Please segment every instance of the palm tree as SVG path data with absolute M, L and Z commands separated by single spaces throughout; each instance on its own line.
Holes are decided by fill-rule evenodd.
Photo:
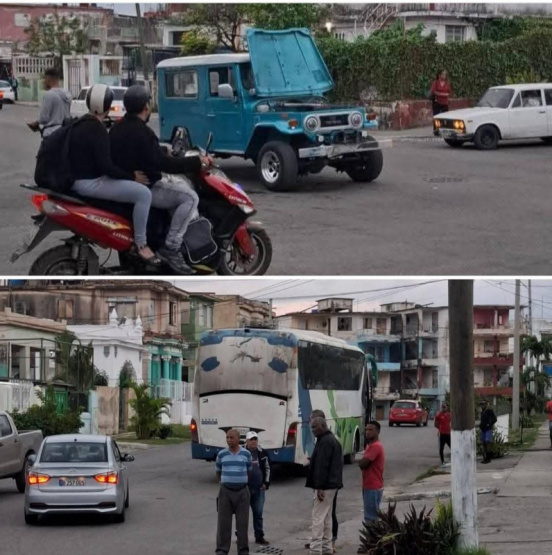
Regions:
M 131 425 L 135 432 L 138 439 L 149 439 L 152 433 L 156 431 L 159 427 L 161 422 L 161 416 L 164 414 L 170 417 L 170 409 L 171 401 L 167 398 L 153 398 L 149 396 L 149 384 L 141 384 L 131 383 L 131 387 L 136 395 L 136 399 L 130 399 L 129 403 L 136 413 L 131 419 Z
M 529 336 L 524 336 L 522 340 L 521 347 L 522 355 L 527 353 L 536 360 L 536 370 L 539 371 L 541 362 L 543 358 L 547 361 L 549 361 L 552 355 L 552 342 L 550 338 L 542 338 L 540 341 L 536 336 L 533 335 Z
M 94 364 L 94 357 L 92 341 L 87 346 L 83 346 L 75 334 L 69 331 L 65 331 L 55 337 L 55 341 L 57 356 L 57 360 L 59 368 L 57 377 L 62 378 L 65 382 L 70 383 L 76 386 L 77 390 L 83 392 L 88 390 L 93 386 L 95 377 L 97 373 L 97 369 Z

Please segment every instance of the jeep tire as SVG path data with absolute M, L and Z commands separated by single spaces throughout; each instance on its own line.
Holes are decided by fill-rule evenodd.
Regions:
M 383 166 L 383 155 L 381 150 L 373 150 L 363 153 L 361 156 L 361 160 L 350 164 L 345 170 L 351 179 L 356 182 L 370 182 L 375 180 L 381 173 Z M 376 141 L 373 137 L 368 137 L 368 140 Z
M 256 163 L 260 178 L 263 184 L 268 190 L 276 192 L 290 190 L 296 187 L 298 171 L 298 162 L 296 153 L 290 145 L 281 141 L 271 141 L 264 145 L 259 152 Z

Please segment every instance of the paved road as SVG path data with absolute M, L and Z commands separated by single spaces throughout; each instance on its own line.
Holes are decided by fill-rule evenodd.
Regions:
M 67 546 L 75 545 L 74 552 L 80 555 L 96 555 L 100 553 L 131 553 L 135 555 L 209 555 L 214 552 L 216 522 L 215 499 L 217 489 L 213 463 L 191 460 L 189 444 L 136 452 L 136 459 L 131 465 L 131 504 L 125 524 L 115 524 L 89 517 L 78 517 L 49 519 L 35 527 L 25 526 L 23 518 L 23 496 L 17 493 L 12 480 L 0 481 L 0 553 L 7 555 L 56 555 L 67 551 Z M 265 511 L 265 530 L 268 539 L 281 548 L 299 547 L 307 537 L 311 492 L 304 487 L 304 477 L 281 472 L 276 477 L 267 495 Z M 431 465 L 439 462 L 436 450 L 436 433 L 434 428 L 390 428 L 384 425 L 381 437 L 387 452 L 386 484 L 389 490 L 405 485 Z M 356 518 L 361 519 L 360 476 L 358 468 L 354 465 L 345 467 L 345 488 L 339 494 L 339 519 L 344 521 Z
M 258 209 L 258 217 L 264 221 L 274 242 L 274 258 L 270 273 L 274 275 L 483 275 L 550 274 L 549 223 L 552 219 L 552 205 L 550 201 L 552 147 L 536 141 L 502 147 L 495 152 L 479 152 L 470 147 L 453 149 L 431 138 L 412 140 L 397 138 L 392 149 L 385 151 L 384 171 L 375 183 L 362 185 L 353 183 L 345 176 L 328 169 L 319 174 L 301 178 L 299 188 L 295 193 L 270 194 L 259 184 L 253 163 L 235 159 L 222 162 L 222 167 L 250 193 Z M 6 263 L 9 253 L 29 229 L 29 216 L 33 213 L 28 194 L 16 186 L 21 182 L 31 180 L 39 139 L 25 128 L 24 121 L 32 119 L 37 111 L 33 107 L 7 105 L 0 115 L 2 142 L 0 155 L 0 274 L 26 274 L 31 263 L 31 255 L 12 265 Z

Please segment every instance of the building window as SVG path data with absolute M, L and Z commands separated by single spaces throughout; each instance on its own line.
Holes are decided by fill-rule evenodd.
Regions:
M 165 86 L 165 95 L 169 98 L 198 98 L 198 77 L 196 71 L 181 71 L 179 72 L 171 72 L 166 75 Z
M 25 315 L 27 312 L 26 305 L 25 301 L 16 300 L 15 305 L 15 311 L 17 314 L 21 314 Z
M 104 349 L 104 355 L 106 358 L 109 357 L 110 352 L 110 348 L 109 346 L 105 346 Z
M 155 300 L 151 300 L 149 304 L 149 322 L 152 326 L 155 322 Z
M 64 300 L 62 299 L 58 301 L 58 319 L 72 319 L 74 314 L 73 309 L 74 307 L 73 300 Z
M 372 329 L 372 318 L 364 318 L 363 321 L 363 329 Z
M 376 346 L 375 351 L 375 357 L 377 362 L 385 362 L 385 348 L 382 346 Z
M 190 305 L 189 301 L 186 301 L 183 309 L 181 315 L 181 323 L 184 324 L 190 324 Z
M 387 326 L 387 320 L 384 318 L 377 318 L 376 321 L 376 333 L 382 335 L 386 334 Z
M 169 305 L 169 325 L 170 325 L 176 326 L 177 314 L 176 316 L 177 304 L 176 302 L 170 302 Z
M 484 352 L 487 353 L 494 353 L 494 341 L 492 340 L 485 340 L 484 343 Z
M 206 327 L 207 315 L 207 307 L 202 304 L 198 306 L 199 316 L 199 326 L 202 327 Z
M 447 25 L 445 27 L 445 42 L 465 42 L 465 26 Z
M 116 344 L 114 347 L 114 357 L 117 358 L 118 354 L 118 347 Z
M 211 306 L 207 306 L 207 318 L 206 327 L 209 329 L 213 328 L 213 307 Z
M 352 318 L 350 317 L 339 317 L 338 320 L 338 331 L 351 331 L 352 329 Z

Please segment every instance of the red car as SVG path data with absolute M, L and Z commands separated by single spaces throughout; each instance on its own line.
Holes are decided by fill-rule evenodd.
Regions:
M 405 424 L 415 424 L 418 428 L 422 425 L 427 426 L 429 417 L 428 411 L 425 410 L 418 401 L 410 400 L 397 400 L 390 409 L 389 420 L 389 426 Z

